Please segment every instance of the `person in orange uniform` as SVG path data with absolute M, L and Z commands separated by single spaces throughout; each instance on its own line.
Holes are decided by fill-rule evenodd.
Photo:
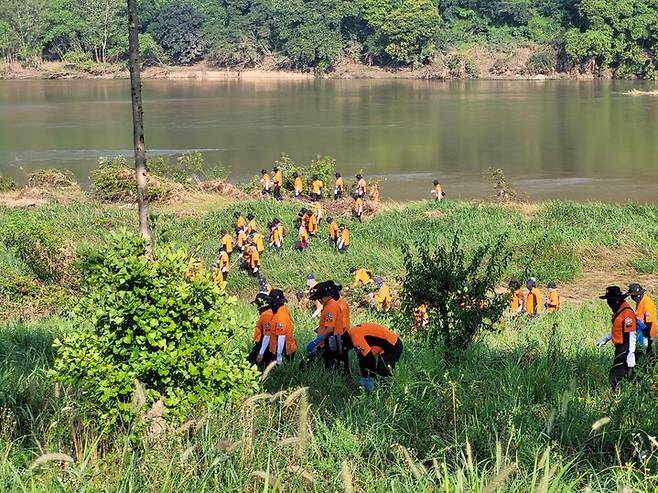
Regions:
M 302 224 L 299 229 L 298 239 L 298 243 L 296 249 L 301 252 L 308 247 L 310 239 L 307 231 L 304 225 Z
M 273 178 L 272 182 L 273 188 L 273 195 L 276 200 L 281 201 L 282 197 L 281 191 L 283 183 L 283 173 L 279 167 L 275 166 L 273 169 Z
M 268 295 L 259 292 L 252 304 L 256 305 L 259 314 L 259 318 L 256 324 L 253 337 L 254 346 L 247 359 L 250 364 L 254 365 L 258 365 L 261 371 L 274 360 L 275 355 L 269 352 L 269 342 L 272 336 L 272 326 L 271 322 L 274 315 L 269 305 Z M 263 349 L 263 355 L 260 364 L 257 360 L 261 349 Z M 264 343 L 266 337 L 269 339 Z
M 521 284 L 516 280 L 511 280 L 509 283 L 509 289 L 511 293 L 510 303 L 510 307 L 509 311 L 511 316 L 515 317 L 519 315 L 524 312 L 524 307 L 525 299 L 521 288 Z
M 354 349 L 358 358 L 361 374 L 360 384 L 369 392 L 374 390 L 376 376 L 385 378 L 391 376 L 391 369 L 395 367 L 400 358 L 403 351 L 403 345 L 399 336 L 387 328 L 374 323 L 363 323 L 349 329 L 343 339 L 343 348 Z
M 229 257 L 229 259 L 232 255 L 233 251 L 233 237 L 229 234 L 227 230 L 222 230 L 222 236 L 220 241 L 222 246 L 225 250 Z
M 380 310 L 386 313 L 390 310 L 392 303 L 392 295 L 390 287 L 384 282 L 381 276 L 378 276 L 375 281 L 375 285 L 378 289 L 376 292 L 370 295 L 372 300 Z
M 337 172 L 335 175 L 334 198 L 334 200 L 338 200 L 343 197 L 345 191 L 345 187 L 344 180 L 341 175 L 342 174 Z
M 287 301 L 282 291 L 277 289 L 272 289 L 268 297 L 268 303 L 273 315 L 271 321 L 271 335 L 267 342 L 269 346 L 269 352 L 275 355 L 275 360 L 280 366 L 283 362 L 284 358 L 289 361 L 293 359 L 297 349 L 297 344 L 294 335 L 294 326 L 287 308 L 285 304 Z M 261 363 L 265 351 L 263 347 L 265 345 L 265 341 L 259 351 L 256 362 Z M 268 337 L 263 337 L 264 341 Z
M 216 284 L 221 288 L 225 288 L 227 279 L 230 269 L 230 258 L 226 250 L 225 246 L 221 246 L 219 251 L 219 255 L 216 266 L 213 270 L 213 278 Z
M 364 211 L 364 207 L 362 198 L 355 194 L 354 199 L 352 210 L 352 218 L 362 222 L 362 216 Z
M 246 226 L 240 228 L 236 228 L 236 246 L 244 256 L 245 253 L 246 243 L 248 236 L 246 230 Z
M 350 267 L 350 272 L 353 276 L 352 288 L 364 286 L 369 285 L 373 283 L 373 277 L 370 271 L 364 268 L 358 269 L 354 267 Z
M 301 223 L 306 229 L 308 233 L 311 212 L 307 209 L 303 207 L 300 211 L 299 215 Z
M 416 333 L 419 330 L 428 326 L 429 324 L 429 307 L 427 303 L 423 302 L 417 306 L 414 310 L 414 324 L 411 329 L 412 333 Z
M 330 245 L 337 248 L 338 238 L 338 224 L 334 220 L 332 216 L 327 217 L 327 222 L 329 226 L 329 235 L 328 240 Z
M 251 237 L 258 251 L 259 255 L 262 255 L 265 249 L 264 240 L 264 236 L 260 233 L 257 231 L 253 231 L 251 235 Z
M 341 253 L 347 253 L 349 249 L 350 243 L 350 233 L 347 227 L 343 223 L 339 227 L 339 237 L 337 245 L 338 251 Z
M 302 179 L 297 172 L 293 173 L 293 185 L 296 199 L 297 198 L 299 198 L 303 192 L 303 183 Z
M 322 221 L 323 215 L 322 206 L 320 202 L 317 202 L 313 204 L 313 212 L 316 216 L 318 225 L 320 225 Z
M 249 274 L 254 276 L 258 276 L 261 266 L 260 255 L 257 247 L 253 240 L 249 239 L 246 247 L 245 260 L 246 264 Z
M 248 221 L 247 226 L 247 234 L 250 235 L 258 229 L 256 220 L 254 214 L 250 213 L 247 217 Z
M 234 212 L 235 223 L 235 227 L 238 229 L 242 229 L 242 228 L 246 227 L 247 223 L 246 221 L 240 212 L 236 211 L 237 212 Z
M 640 284 L 634 283 L 629 286 L 629 295 L 636 304 L 636 319 L 640 322 L 639 326 L 644 325 L 642 332 L 647 341 L 647 356 L 650 364 L 655 364 L 655 356 L 653 350 L 653 343 L 656 337 L 658 331 L 656 314 L 657 315 L 655 302 L 646 294 L 646 290 Z
M 317 284 L 310 290 L 309 299 L 313 301 L 320 302 L 322 306 L 316 338 L 307 345 L 307 352 L 312 353 L 319 348 L 323 358 L 326 368 L 332 368 L 341 362 L 345 373 L 349 374 L 349 358 L 348 351 L 343 348 L 343 337 L 350 327 L 350 318 L 349 307 L 345 299 L 341 297 L 342 287 L 333 281 L 327 281 Z
M 279 224 L 278 220 L 275 220 L 270 227 L 270 232 L 269 243 L 270 247 L 279 252 L 283 247 L 283 238 Z
M 308 232 L 311 237 L 313 237 L 317 236 L 319 228 L 318 225 L 318 221 L 317 216 L 314 212 L 309 215 L 309 216 L 307 228 Z
M 555 282 L 551 282 L 547 284 L 548 294 L 545 304 L 546 311 L 550 313 L 554 313 L 558 311 L 561 307 L 561 301 L 559 291 Z
M 367 186 L 366 180 L 364 178 L 361 174 L 357 174 L 356 176 L 356 180 L 357 180 L 355 193 L 357 196 L 362 198 L 366 196 Z
M 267 170 L 262 168 L 261 172 L 261 176 L 260 181 L 262 185 L 262 194 L 263 196 L 267 195 L 271 195 L 272 192 L 271 187 L 272 189 L 272 184 L 270 176 Z
M 531 318 L 535 318 L 537 316 L 541 313 L 541 302 L 542 298 L 540 290 L 536 287 L 536 278 L 531 278 L 527 280 L 526 286 L 528 293 L 526 297 L 525 308 L 526 315 Z
M 324 186 L 324 182 L 319 179 L 318 175 L 312 175 L 312 181 L 311 188 L 312 190 L 311 197 L 313 201 L 317 201 L 321 200 L 322 196 L 322 190 Z
M 440 202 L 443 198 L 445 194 L 443 191 L 442 187 L 438 179 L 435 179 L 433 182 L 434 187 L 431 192 L 431 193 L 434 198 L 436 202 Z
M 630 377 L 635 366 L 636 332 L 636 315 L 626 300 L 627 294 L 622 292 L 618 286 L 611 286 L 606 289 L 606 293 L 598 298 L 606 300 L 612 311 L 611 332 L 596 342 L 596 347 L 600 348 L 612 340 L 615 350 L 613 365 L 609 373 L 609 380 L 613 391 L 617 390 L 620 383 L 624 378 Z

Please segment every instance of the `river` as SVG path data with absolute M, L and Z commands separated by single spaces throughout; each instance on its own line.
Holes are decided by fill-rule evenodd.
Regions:
M 232 180 L 244 181 L 285 153 L 303 163 L 323 154 L 334 156 L 344 177 L 358 170 L 382 182 L 382 196 L 397 200 L 428 198 L 433 178 L 440 179 L 450 198 L 485 197 L 493 192 L 483 172 L 490 167 L 501 167 L 510 181 L 534 200 L 561 198 L 581 200 L 636 201 L 658 203 L 658 96 L 627 96 L 627 90 L 656 90 L 656 82 L 492 81 L 445 82 L 396 80 L 314 81 L 146 81 L 144 86 L 146 143 L 151 155 L 174 156 L 186 151 L 200 150 L 209 161 L 226 164 Z M 26 174 L 37 168 L 59 167 L 71 170 L 84 185 L 100 156 L 130 155 L 132 143 L 129 81 L 0 81 L 0 173 L 25 181 Z

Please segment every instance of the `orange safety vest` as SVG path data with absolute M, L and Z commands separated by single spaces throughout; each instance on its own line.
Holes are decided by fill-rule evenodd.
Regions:
M 380 355 L 384 353 L 386 349 L 396 345 L 399 339 L 398 335 L 385 327 L 372 323 L 364 323 L 351 328 L 349 332 L 355 350 L 359 356 L 366 356 L 371 352 L 376 355 Z
M 658 331 L 656 315 L 656 306 L 652 299 L 651 300 L 647 294 L 644 294 L 637 306 L 635 311 L 637 319 L 641 320 L 647 325 L 651 324 L 650 337 L 656 337 Z
M 541 299 L 541 294 L 538 288 L 534 287 L 528 294 L 526 298 L 526 303 L 525 307 L 527 315 L 538 315 L 541 311 L 541 307 L 540 303 L 542 298 Z
M 611 331 L 612 341 L 615 345 L 623 345 L 624 341 L 623 333 L 628 333 L 635 332 L 637 325 L 635 313 L 627 302 L 625 300 L 612 317 L 612 327 Z
M 294 325 L 286 306 L 280 306 L 271 321 L 272 327 L 272 335 L 269 346 L 269 349 L 272 354 L 276 354 L 277 350 L 277 340 L 278 336 L 286 336 L 285 354 L 289 355 L 297 351 L 297 344 L 294 335 Z

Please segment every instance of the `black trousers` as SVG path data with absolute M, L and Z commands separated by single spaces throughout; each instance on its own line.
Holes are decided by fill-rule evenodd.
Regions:
M 327 347 L 325 347 L 322 354 L 323 359 L 324 363 L 326 369 L 336 369 L 342 365 L 344 372 L 348 375 L 350 374 L 349 361 L 349 353 L 344 350 L 342 354 L 337 352 L 332 351 Z
M 281 190 L 281 186 L 279 185 L 275 185 L 273 189 L 273 195 L 276 200 L 282 200 Z
M 623 379 L 632 377 L 632 368 L 627 367 L 626 360 L 628 350 L 625 344 L 621 345 L 615 345 L 615 351 L 613 365 L 609 373 L 609 380 L 613 391 L 617 390 L 620 383 Z
M 374 357 L 375 362 L 373 366 L 372 359 L 369 360 L 359 355 L 359 363 L 362 377 L 372 377 L 379 376 L 385 378 L 391 376 L 391 369 L 394 369 L 401 356 L 403 349 L 403 345 L 401 339 L 398 339 L 395 345 L 389 350 L 385 352 L 379 357 Z
M 263 356 L 263 359 L 261 363 L 257 363 L 257 358 L 261 346 L 261 342 L 255 344 L 248 356 L 247 360 L 250 364 L 258 366 L 259 370 L 262 371 L 274 360 L 275 362 L 276 356 L 272 354 L 269 350 L 266 350 Z

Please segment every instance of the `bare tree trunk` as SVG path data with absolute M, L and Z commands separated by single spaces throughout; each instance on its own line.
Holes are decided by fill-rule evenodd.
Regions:
M 147 179 L 143 121 L 142 91 L 141 78 L 141 62 L 139 50 L 139 31 L 137 13 L 136 0 L 127 0 L 129 32 L 129 64 L 131 79 L 131 86 L 133 117 L 135 164 L 135 171 L 137 187 L 138 208 L 140 231 L 147 243 L 148 248 L 152 250 L 153 242 L 149 222 L 148 202 L 146 198 L 148 184 Z

